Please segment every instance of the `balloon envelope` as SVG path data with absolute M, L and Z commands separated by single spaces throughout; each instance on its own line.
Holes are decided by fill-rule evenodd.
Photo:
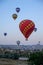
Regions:
M 14 20 L 17 18 L 17 14 L 13 14 L 12 16 Z
M 4 33 L 4 36 L 8 35 L 6 34 L 8 33 Z
M 33 31 L 35 27 L 35 23 L 34 25 L 33 21 L 29 20 L 22 20 L 19 25 L 20 30 L 26 39 L 27 40 L 29 36 L 30 36 Z
M 17 14 L 20 10 L 20 8 L 18 6 L 16 9 Z
M 34 28 L 35 33 L 37 30 L 37 28 Z
M 21 41 L 17 41 L 17 45 L 19 46 L 20 42 Z
M 39 42 L 40 44 L 40 41 Z

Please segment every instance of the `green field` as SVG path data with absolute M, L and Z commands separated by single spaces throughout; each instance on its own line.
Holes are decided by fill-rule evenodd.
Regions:
M 0 65 L 28 65 L 27 62 L 27 61 L 16 60 L 8 59 L 0 58 Z

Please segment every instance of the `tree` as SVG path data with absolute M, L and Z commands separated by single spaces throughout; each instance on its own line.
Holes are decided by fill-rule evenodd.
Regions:
M 35 65 L 33 64 L 38 65 L 43 65 L 43 52 L 34 52 L 36 53 L 32 53 L 31 52 L 30 57 L 28 61 L 29 62 L 30 60 L 31 64 L 31 65 Z

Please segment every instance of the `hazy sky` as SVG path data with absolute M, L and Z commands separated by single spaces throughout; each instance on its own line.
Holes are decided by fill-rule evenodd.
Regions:
M 40 41 L 42 42 L 39 44 L 43 44 L 43 0 L 0 0 L 0 44 L 7 44 L 5 45 L 10 44 L 16 44 L 16 40 L 17 42 L 18 40 L 22 42 L 20 43 L 24 45 L 25 44 L 29 45 L 27 44 L 37 44 L 39 40 Z M 29 19 L 32 20 L 35 24 L 36 29 L 37 27 L 37 32 L 34 32 L 33 30 L 33 32 L 28 39 L 28 41 L 25 41 L 25 38 L 21 32 L 20 33 L 19 27 L 19 23 L 23 20 L 25 19 Z M 14 14 L 15 12 L 18 16 L 18 17 L 15 21 L 12 17 L 12 14 Z M 19 7 L 20 8 L 20 12 L 18 14 L 15 9 L 17 8 L 15 7 Z M 5 38 L 4 33 L 5 32 L 7 32 L 7 36 Z

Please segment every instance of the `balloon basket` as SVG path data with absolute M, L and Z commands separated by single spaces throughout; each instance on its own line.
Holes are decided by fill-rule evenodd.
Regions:
M 27 37 L 26 40 L 27 41 L 28 41 Z

